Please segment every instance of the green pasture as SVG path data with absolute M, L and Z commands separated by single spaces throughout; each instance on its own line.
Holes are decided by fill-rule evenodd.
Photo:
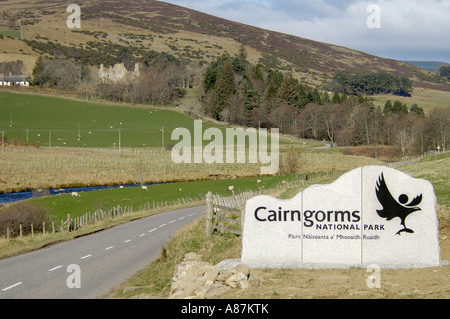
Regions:
M 450 153 L 443 153 L 426 157 L 416 163 L 406 165 L 398 167 L 398 169 L 407 173 L 416 178 L 422 178 L 430 181 L 433 185 L 437 199 L 437 203 L 450 208 Z
M 114 105 L 105 103 L 96 103 L 50 96 L 14 93 L 0 90 L 0 132 L 3 131 L 7 140 L 18 145 L 28 144 L 29 146 L 58 147 L 111 148 L 119 148 L 119 141 L 121 147 L 158 147 L 177 144 L 179 140 L 171 140 L 172 132 L 177 128 L 185 128 L 190 131 L 192 142 L 194 137 L 194 119 L 172 109 L 157 108 L 149 106 Z M 221 129 L 224 142 L 226 134 L 224 126 L 214 125 L 203 120 L 202 125 L 203 132 L 210 127 L 217 127 Z M 207 145 L 211 141 L 203 140 L 203 144 Z
M 16 23 L 16 28 L 11 29 L 11 28 L 6 25 L 6 22 L 0 22 L 0 35 L 7 37 L 8 36 L 14 38 L 20 39 L 21 37 L 21 25 Z
M 445 108 L 450 107 L 450 92 L 444 91 L 440 91 L 428 89 L 417 88 L 411 93 L 412 97 L 406 97 L 398 96 L 391 94 L 382 94 L 371 96 L 374 100 L 375 106 L 380 106 L 381 110 L 383 110 L 385 105 L 388 100 L 392 100 L 392 104 L 396 100 L 406 104 L 409 110 L 413 104 L 416 104 L 424 109 L 425 113 L 429 113 L 435 108 Z
M 120 129 L 120 147 L 160 147 L 179 142 L 170 140 L 172 131 L 178 127 L 193 128 L 193 119 L 176 111 L 166 110 L 160 108 L 123 106 L 94 103 L 48 96 L 12 93 L 5 91 L 0 91 L 0 130 L 5 132 L 6 139 L 11 142 L 16 138 L 18 144 L 23 145 L 28 139 L 28 145 L 34 146 L 71 147 L 119 148 L 119 131 Z M 208 123 L 203 123 L 204 128 L 211 127 Z
M 269 189 L 283 180 L 289 181 L 300 177 L 296 176 L 269 176 L 263 177 L 242 178 L 229 180 L 215 180 L 175 183 L 149 185 L 148 190 L 144 190 L 139 186 L 133 187 L 119 188 L 95 191 L 81 192 L 79 197 L 75 197 L 70 194 L 63 194 L 46 197 L 31 199 L 29 202 L 39 203 L 45 206 L 55 221 L 65 220 L 68 213 L 73 217 L 81 216 L 88 212 L 93 212 L 99 209 L 108 210 L 119 205 L 122 207 L 131 206 L 136 210 L 141 206 L 149 202 L 151 207 L 153 207 L 153 202 L 172 204 L 174 200 L 178 204 L 178 199 L 185 198 L 191 198 L 194 200 L 200 195 L 205 195 L 209 191 L 220 194 L 227 195 L 233 194 L 228 189 L 229 186 L 234 186 L 234 190 L 236 194 L 247 190 L 257 190 L 261 188 Z M 262 183 L 256 183 L 259 178 Z

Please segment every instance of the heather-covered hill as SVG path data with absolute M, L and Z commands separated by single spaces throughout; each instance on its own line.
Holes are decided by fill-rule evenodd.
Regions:
M 432 73 L 402 62 L 378 57 L 354 50 L 330 44 L 318 42 L 299 37 L 263 29 L 227 20 L 178 6 L 154 0 L 81 0 L 77 2 L 81 8 L 81 29 L 69 29 L 66 25 L 66 20 L 70 13 L 66 12 L 67 4 L 56 0 L 13 0 L 0 2 L 3 21 L 15 17 L 20 23 L 23 40 L 3 36 L 1 61 L 23 57 L 32 66 L 32 58 L 36 59 L 41 54 L 60 57 L 73 58 L 88 52 L 91 57 L 86 61 L 92 65 L 98 65 L 100 61 L 109 64 L 115 62 L 113 57 L 126 50 L 131 54 L 141 56 L 147 51 L 166 52 L 191 65 L 200 66 L 209 63 L 223 54 L 235 55 L 244 44 L 250 62 L 255 63 L 260 62 L 272 68 L 291 72 L 299 78 L 313 85 L 320 86 L 328 82 L 339 71 L 355 72 L 363 70 L 389 73 L 410 78 L 416 87 L 450 90 L 450 85 Z

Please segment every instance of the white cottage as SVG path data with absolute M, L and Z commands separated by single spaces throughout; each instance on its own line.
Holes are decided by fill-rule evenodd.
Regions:
M 0 86 L 23 86 L 27 87 L 31 85 L 31 81 L 30 80 L 27 76 L 23 75 L 12 75 L 6 76 L 2 75 L 4 76 L 0 76 Z

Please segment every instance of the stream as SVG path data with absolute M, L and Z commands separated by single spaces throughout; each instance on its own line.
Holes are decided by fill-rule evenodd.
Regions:
M 61 194 L 75 192 L 81 192 L 101 190 L 108 189 L 119 188 L 121 185 L 111 185 L 107 186 L 95 186 L 77 187 L 61 188 L 55 189 L 35 190 L 31 190 L 19 192 L 9 193 L 4 193 L 0 194 L 0 206 L 19 201 L 44 196 L 48 196 Z M 128 185 L 122 185 L 123 187 L 130 187 L 141 186 L 138 184 L 132 184 Z M 152 185 L 161 184 L 156 182 L 155 184 L 146 184 L 147 186 Z

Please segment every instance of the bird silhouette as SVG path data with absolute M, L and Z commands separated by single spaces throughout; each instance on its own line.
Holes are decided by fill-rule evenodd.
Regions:
M 383 173 L 382 173 L 379 178 L 377 182 L 376 189 L 376 195 L 380 203 L 384 208 L 381 210 L 377 210 L 378 215 L 383 218 L 386 218 L 388 221 L 398 216 L 401 220 L 401 224 L 404 228 L 395 233 L 399 235 L 403 232 L 410 233 L 415 233 L 412 229 L 407 228 L 405 224 L 405 220 L 407 216 L 416 211 L 422 210 L 416 206 L 420 204 L 422 200 L 422 194 L 417 196 L 408 204 L 406 204 L 409 200 L 407 195 L 405 194 L 400 195 L 398 201 L 394 199 L 389 190 L 386 184 Z

